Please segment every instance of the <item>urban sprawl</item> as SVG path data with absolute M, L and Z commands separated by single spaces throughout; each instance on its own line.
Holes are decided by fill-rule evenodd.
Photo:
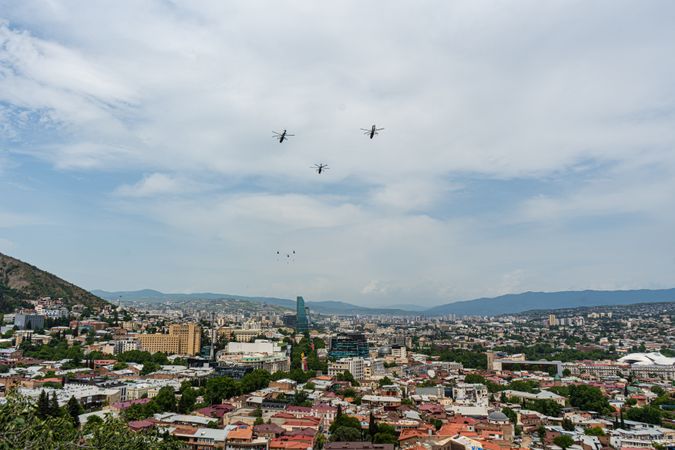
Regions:
M 158 445 L 171 444 L 175 448 L 246 450 L 394 450 L 501 450 L 521 448 L 579 450 L 675 448 L 675 353 L 673 349 L 673 303 L 569 309 L 493 317 L 368 316 L 315 314 L 298 297 L 296 311 L 235 301 L 227 311 L 207 311 L 194 303 L 108 304 L 98 310 L 52 298 L 30 300 L 31 307 L 3 314 L 0 344 L 0 405 L 5 415 L 26 404 L 42 420 L 60 420 L 95 436 L 95 425 L 116 424 L 135 436 L 154 436 Z

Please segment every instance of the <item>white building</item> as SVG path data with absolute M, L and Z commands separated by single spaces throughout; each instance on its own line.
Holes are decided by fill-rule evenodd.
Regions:
M 480 383 L 459 383 L 453 387 L 452 391 L 455 404 L 477 406 L 488 406 L 488 390 L 486 386 Z
M 336 376 L 347 371 L 351 373 L 355 380 L 359 381 L 364 379 L 365 375 L 364 369 L 365 367 L 365 361 L 363 358 L 354 357 L 350 358 L 343 358 L 328 364 L 328 375 L 332 377 Z
M 113 340 L 114 354 L 118 354 L 129 351 L 136 350 L 140 350 L 140 345 L 138 341 L 134 338 L 127 338 L 125 339 Z
M 407 349 L 405 346 L 399 345 L 394 345 L 391 347 L 392 355 L 393 357 L 397 359 L 402 360 L 407 359 Z
M 228 342 L 226 352 L 228 354 L 263 354 L 270 355 L 282 352 L 281 346 L 277 343 L 269 340 L 257 339 L 253 342 Z

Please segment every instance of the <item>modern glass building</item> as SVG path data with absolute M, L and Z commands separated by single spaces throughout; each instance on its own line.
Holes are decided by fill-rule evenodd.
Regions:
M 355 357 L 368 358 L 369 356 L 369 346 L 365 335 L 361 333 L 343 333 L 331 338 L 331 346 L 329 354 L 330 358 L 340 359 L 341 358 Z
M 303 297 L 299 296 L 298 295 L 296 303 L 296 331 L 299 333 L 303 333 L 309 330 L 309 322 L 308 318 L 307 309 L 305 306 Z

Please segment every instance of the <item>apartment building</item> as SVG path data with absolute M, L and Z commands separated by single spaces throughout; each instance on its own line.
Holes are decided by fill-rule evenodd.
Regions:
M 151 353 L 160 352 L 171 354 L 197 355 L 201 349 L 201 327 L 195 323 L 187 323 L 183 324 L 170 324 L 168 334 L 142 334 L 137 336 L 140 345 L 140 349 Z

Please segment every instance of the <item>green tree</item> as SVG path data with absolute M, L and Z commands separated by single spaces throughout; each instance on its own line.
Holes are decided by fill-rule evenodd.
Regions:
M 575 429 L 574 423 L 568 418 L 564 418 L 562 422 L 562 428 L 567 431 L 574 431 Z
M 205 400 L 210 404 L 222 403 L 222 401 L 238 394 L 238 387 L 232 378 L 228 377 L 214 377 L 207 381 L 205 393 Z
M 569 393 L 570 404 L 575 407 L 589 411 L 595 411 L 603 414 L 607 414 L 611 413 L 612 409 L 607 399 L 598 388 L 586 385 L 571 385 L 568 387 Z
M 370 437 L 371 442 L 373 442 L 374 437 L 377 432 L 378 432 L 378 428 L 374 415 L 371 410 L 369 417 L 369 422 L 368 433 Z
M 380 379 L 378 383 L 380 387 L 390 385 L 394 384 L 393 383 L 391 379 L 388 377 L 386 376 L 381 379 Z
M 153 401 L 162 412 L 176 412 L 176 404 L 175 393 L 173 388 L 169 386 L 163 386 L 159 391 Z
M 662 420 L 662 414 L 661 409 L 650 406 L 641 407 L 627 409 L 626 418 L 630 420 L 646 423 L 660 425 Z
M 546 428 L 542 425 L 540 425 L 537 429 L 537 434 L 541 442 L 544 449 L 546 448 L 546 437 L 547 433 Z
M 474 384 L 478 383 L 479 384 L 486 384 L 486 379 L 482 376 L 478 374 L 472 373 L 470 373 L 465 376 L 465 380 L 463 380 L 467 383 Z
M 113 370 L 122 370 L 128 368 L 128 364 L 124 362 L 119 362 L 118 360 L 113 366 Z
M 568 435 L 563 434 L 556 437 L 555 437 L 553 442 L 558 446 L 565 450 L 575 444 L 573 438 Z
M 269 384 L 270 380 L 270 373 L 265 370 L 257 369 L 245 375 L 240 381 L 240 391 L 243 393 L 249 393 L 258 390 L 266 388 Z
M 334 420 L 329 429 L 331 433 L 335 432 L 338 428 L 342 427 L 355 428 L 360 434 L 361 430 L 361 425 L 359 420 L 355 417 L 350 416 L 343 414 L 339 415 L 341 416 L 336 416 L 335 420 Z
M 191 412 L 194 409 L 197 397 L 197 392 L 194 388 L 190 387 L 183 390 L 177 407 L 178 412 L 183 414 Z
M 65 416 L 40 418 L 37 410 L 28 399 L 11 392 L 6 398 L 7 402 L 0 404 L 0 449 L 18 449 L 45 450 L 51 449 L 74 450 L 83 448 L 101 450 L 133 450 L 149 448 L 156 450 L 176 450 L 180 448 L 179 443 L 169 437 L 161 437 L 156 433 L 133 433 L 123 420 L 108 417 L 105 421 L 98 419 L 89 421 L 80 431 L 75 427 L 70 416 Z
M 50 416 L 50 404 L 48 395 L 43 389 L 38 397 L 37 406 L 37 413 L 38 417 L 44 419 Z
M 72 420 L 75 427 L 79 427 L 80 424 L 79 419 L 79 415 L 82 414 L 82 408 L 80 404 L 74 396 L 71 396 L 67 404 L 67 409 L 68 413 Z
M 56 417 L 60 416 L 62 411 L 61 410 L 59 406 L 57 396 L 55 391 L 53 391 L 49 401 L 49 415 Z
M 605 436 L 605 434 L 604 430 L 600 427 L 590 427 L 585 429 L 584 433 L 587 435 L 594 436 Z
M 359 386 L 358 380 L 357 382 L 349 370 L 347 370 L 338 374 L 336 377 L 337 381 L 348 382 L 353 386 Z
M 510 422 L 514 424 L 517 424 L 517 415 L 515 411 L 510 408 L 506 407 L 502 408 L 502 413 L 503 413 L 508 417 Z
M 148 361 L 143 364 L 143 366 L 140 375 L 147 375 L 151 373 L 155 372 L 161 369 L 161 365 L 153 361 Z
M 360 430 L 350 427 L 345 426 L 337 427 L 333 433 L 331 433 L 330 440 L 333 442 L 347 442 L 362 441 L 362 436 Z

